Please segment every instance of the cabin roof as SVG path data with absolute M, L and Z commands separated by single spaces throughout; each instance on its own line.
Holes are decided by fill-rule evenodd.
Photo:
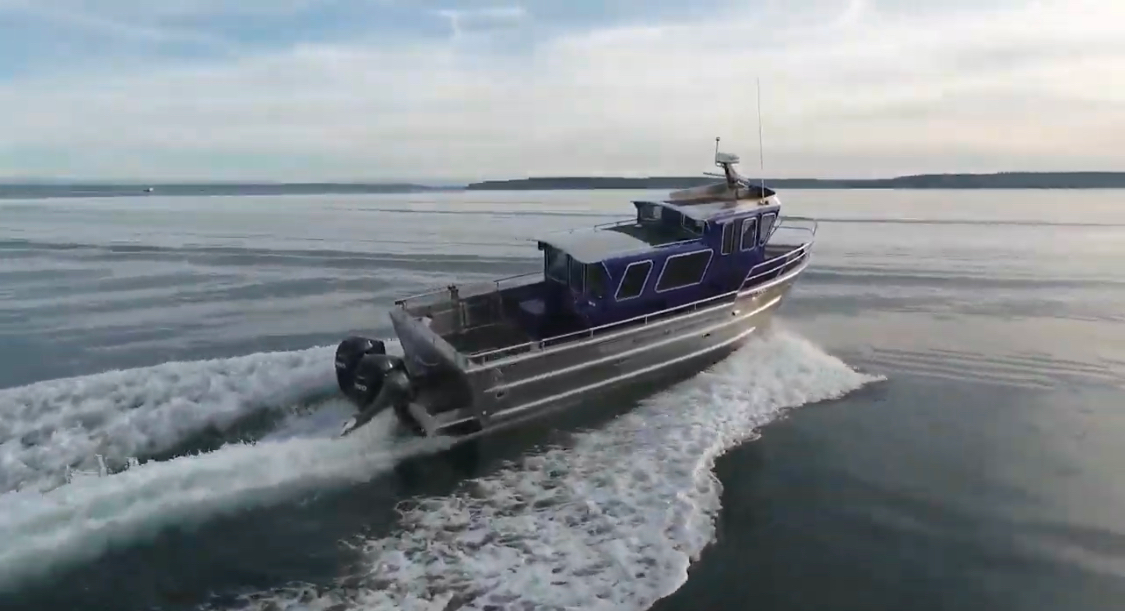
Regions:
M 672 201 L 636 201 L 635 204 L 652 204 L 675 211 L 688 218 L 698 221 L 708 221 L 720 217 L 757 210 L 764 207 L 778 205 L 774 198 L 766 199 L 745 199 L 692 203 Z
M 652 246 L 648 243 L 631 235 L 621 232 L 598 228 L 563 232 L 537 238 L 539 242 L 549 245 L 568 254 L 574 259 L 582 263 L 596 263 L 623 255 L 651 250 Z

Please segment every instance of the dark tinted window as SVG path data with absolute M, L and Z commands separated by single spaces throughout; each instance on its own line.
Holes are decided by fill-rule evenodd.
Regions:
M 569 271 L 569 284 L 571 289 L 577 293 L 582 293 L 584 289 L 583 277 L 585 272 L 585 265 L 582 264 L 570 258 Z
M 592 264 L 586 266 L 586 278 L 587 294 L 600 299 L 606 297 L 606 278 L 604 268 L 601 264 Z
M 739 239 L 742 223 L 742 219 L 737 220 L 723 225 L 722 242 L 722 254 L 726 255 L 732 252 L 735 244 Z
M 750 250 L 756 246 L 757 238 L 757 218 L 755 218 L 746 220 L 743 229 L 740 250 Z
M 760 237 L 761 235 L 761 243 L 765 243 L 768 239 L 772 228 L 776 219 L 776 213 L 769 213 L 762 216 Z
M 702 279 L 710 260 L 712 253 L 709 249 L 682 255 L 676 255 L 668 258 L 656 287 L 656 291 L 666 291 L 699 283 Z
M 622 300 L 632 298 L 639 296 L 642 292 L 652 268 L 652 261 L 644 261 L 630 264 L 625 271 L 624 276 L 616 294 L 616 300 Z
M 685 216 L 681 218 L 683 227 L 694 234 L 701 235 L 704 231 L 704 221 L 699 221 Z

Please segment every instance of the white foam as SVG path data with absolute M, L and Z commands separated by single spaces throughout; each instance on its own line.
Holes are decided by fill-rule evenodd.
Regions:
M 33 485 L 42 490 L 60 484 L 68 467 L 87 470 L 97 468 L 96 454 L 120 463 L 129 457 L 142 457 L 169 450 L 193 435 L 212 429 L 222 431 L 237 421 L 262 410 L 285 407 L 311 396 L 334 391 L 333 347 L 318 347 L 299 351 L 255 354 L 241 357 L 193 362 L 172 362 L 154 366 L 44 382 L 0 392 L 0 492 Z
M 296 406 L 290 414 L 271 431 L 262 437 L 262 441 L 278 441 L 295 438 L 337 438 L 344 423 L 356 414 L 356 407 L 344 398 L 333 398 L 317 404 L 304 406 Z
M 401 533 L 363 543 L 372 560 L 369 573 L 344 579 L 348 586 L 325 592 L 312 587 L 299 587 L 243 601 L 247 606 L 283 610 L 344 609 L 442 609 L 454 596 L 459 599 L 458 609 L 482 609 L 492 605 L 507 609 L 644 609 L 678 588 L 686 578 L 687 567 L 714 537 L 713 521 L 720 505 L 721 485 L 711 470 L 716 456 L 755 435 L 756 428 L 777 418 L 785 409 L 840 396 L 880 378 L 860 374 L 798 337 L 782 332 L 761 338 L 710 371 L 648 401 L 605 428 L 579 435 L 574 447 L 552 449 L 529 457 L 491 476 L 470 482 L 455 496 L 423 499 L 402 508 Z
M 46 493 L 31 490 L 11 491 L 0 496 L 0 590 L 26 579 L 71 563 L 91 561 L 115 545 L 139 542 L 167 525 L 190 526 L 225 513 L 283 501 L 308 490 L 365 480 L 385 470 L 406 455 L 438 450 L 448 445 L 446 441 L 422 439 L 392 442 L 393 414 L 387 412 L 351 436 L 341 439 L 292 439 L 254 444 L 232 444 L 210 453 L 139 465 L 111 476 L 82 478 Z

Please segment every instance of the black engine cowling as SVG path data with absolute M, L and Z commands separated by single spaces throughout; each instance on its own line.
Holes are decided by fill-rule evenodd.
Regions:
M 381 355 L 386 355 L 385 345 L 382 341 L 356 336 L 347 338 L 338 345 L 335 357 L 335 371 L 340 390 L 350 399 L 354 402 L 358 402 L 355 392 L 354 383 L 356 369 L 361 359 L 368 354 Z
M 406 370 L 404 361 L 399 357 L 383 354 L 370 353 L 363 356 L 355 367 L 353 383 L 352 399 L 360 409 L 360 413 L 345 424 L 341 434 L 346 435 L 364 425 L 381 412 L 392 407 L 401 421 L 405 418 L 405 410 L 413 394 L 413 386 Z

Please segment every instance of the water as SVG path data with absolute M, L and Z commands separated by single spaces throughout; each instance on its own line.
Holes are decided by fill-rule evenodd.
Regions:
M 609 220 L 629 210 L 630 192 L 458 193 L 403 195 L 108 198 L 0 201 L 0 563 L 0 609 L 352 609 L 533 608 L 660 609 L 1118 609 L 1125 598 L 1125 477 L 1122 473 L 1125 280 L 1125 193 L 1114 191 L 794 191 L 783 194 L 787 212 L 822 219 L 815 257 L 770 331 L 713 370 L 632 405 L 605 405 L 617 417 L 527 429 L 498 439 L 459 465 L 433 458 L 441 444 L 393 439 L 385 418 L 346 441 L 331 438 L 349 410 L 335 395 L 330 353 L 336 340 L 353 332 L 390 337 L 384 310 L 395 296 L 461 279 L 485 279 L 537 269 L 537 253 L 526 235 Z M 72 473 L 99 469 L 98 454 L 111 475 Z

